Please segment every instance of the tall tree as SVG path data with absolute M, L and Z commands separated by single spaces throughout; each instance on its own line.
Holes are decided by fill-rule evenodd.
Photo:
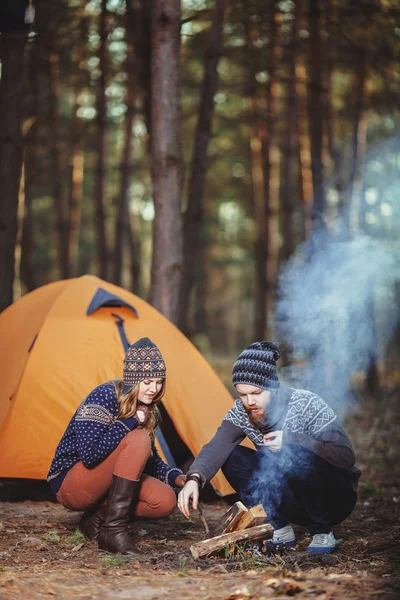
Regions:
M 58 271 L 61 278 L 69 278 L 69 266 L 68 243 L 69 233 L 68 212 L 66 203 L 64 179 L 64 164 L 65 160 L 63 148 L 62 133 L 60 125 L 59 105 L 60 101 L 60 60 L 56 45 L 56 24 L 53 20 L 49 20 L 46 27 L 48 70 L 49 88 L 48 119 L 51 167 L 50 177 L 56 221 Z M 49 10 L 50 3 L 46 6 Z
M 0 88 L 0 178 L 2 189 L 0 196 L 0 312 L 13 302 L 13 287 L 15 256 L 14 257 L 17 235 L 17 217 L 19 190 L 23 157 L 23 142 L 21 128 L 21 124 L 23 116 L 23 93 L 24 51 L 26 35 L 25 31 L 3 31 L 0 36 L 1 75 Z
M 350 165 L 350 173 L 348 185 L 348 229 L 358 233 L 360 226 L 360 219 L 363 202 L 362 198 L 364 185 L 363 178 L 365 164 L 367 137 L 366 107 L 367 99 L 367 59 L 366 52 L 360 49 L 357 53 L 359 59 L 356 61 L 357 67 L 357 73 L 354 74 L 355 84 L 354 90 L 355 96 L 355 106 L 352 137 L 352 153 Z
M 263 337 L 267 324 L 267 302 L 268 286 L 267 275 L 268 253 L 268 198 L 265 193 L 267 188 L 264 181 L 265 170 L 263 162 L 262 141 L 265 125 L 264 121 L 260 114 L 260 105 L 265 98 L 265 92 L 258 83 L 256 79 L 258 68 L 258 52 L 255 43 L 259 37 L 259 31 L 252 19 L 251 7 L 247 5 L 244 7 L 246 16 L 245 25 L 246 29 L 248 80 L 248 90 L 250 102 L 250 144 L 251 186 L 252 206 L 254 217 L 255 236 L 254 249 L 255 281 L 254 304 L 254 338 Z
M 106 183 L 106 145 L 107 111 L 106 94 L 108 62 L 108 54 L 107 50 L 108 44 L 107 18 L 108 14 L 107 7 L 107 0 L 101 0 L 101 9 L 99 17 L 99 64 L 100 74 L 98 79 L 96 105 L 97 113 L 97 142 L 96 146 L 97 152 L 97 162 L 95 171 L 94 194 L 94 198 L 95 220 L 97 235 L 98 267 L 99 276 L 105 280 L 108 275 L 108 248 L 106 230 L 106 199 L 105 195 Z
M 137 20 L 137 11 L 132 0 L 126 0 L 126 26 L 127 56 L 125 62 L 125 69 L 127 74 L 126 95 L 126 100 L 127 109 L 124 121 L 124 143 L 121 164 L 120 186 L 117 204 L 117 213 L 115 226 L 114 259 L 114 283 L 121 286 L 122 278 L 123 260 L 125 241 L 131 237 L 131 245 L 132 285 L 135 292 L 139 294 L 140 266 L 140 248 L 139 231 L 133 230 L 128 205 L 129 185 L 132 169 L 133 128 L 136 111 L 135 103 L 136 93 L 137 68 L 135 59 L 136 39 L 135 24 Z
M 181 9 L 180 0 L 153 0 L 152 5 L 152 89 L 151 116 L 151 168 L 155 214 L 153 229 L 153 248 L 151 278 L 150 302 L 171 321 L 176 324 L 178 320 L 179 293 L 182 279 L 183 267 L 182 214 L 182 170 L 180 128 L 181 124 L 180 107 L 180 43 Z
M 323 76 L 321 29 L 321 4 L 322 0 L 310 0 L 309 5 L 309 52 L 310 56 L 309 61 L 310 65 L 308 89 L 308 115 L 310 135 L 311 157 L 311 164 L 313 183 L 313 228 L 317 230 L 325 227 L 324 217 L 326 208 L 326 202 L 324 186 L 323 145 L 323 118 L 324 112 L 323 89 Z
M 203 229 L 204 219 L 204 200 L 207 166 L 207 153 L 212 131 L 212 122 L 214 110 L 214 99 L 219 83 L 218 64 L 222 53 L 223 39 L 223 29 L 226 0 L 215 0 L 215 5 L 212 20 L 208 44 L 205 55 L 204 68 L 204 74 L 201 92 L 199 111 L 195 135 L 189 182 L 187 206 L 184 219 L 184 275 L 181 292 L 179 323 L 181 329 L 187 332 L 187 321 L 190 299 L 190 294 L 196 279 L 197 265 L 203 260 L 202 251 L 205 242 Z
M 291 39 L 288 51 L 288 76 L 286 102 L 286 128 L 281 163 L 281 182 L 280 187 L 281 209 L 280 213 L 281 219 L 282 247 L 282 260 L 288 260 L 293 253 L 295 248 L 294 226 L 293 221 L 298 183 L 297 179 L 299 150 L 298 145 L 299 134 L 298 119 L 298 107 L 299 85 L 297 79 L 297 58 L 299 50 L 299 17 L 301 9 L 301 0 L 294 0 L 293 11 Z
M 83 196 L 84 162 L 84 152 L 83 143 L 84 129 L 82 121 L 78 113 L 80 106 L 80 99 L 88 84 L 87 63 L 88 18 L 83 14 L 79 20 L 79 24 L 80 38 L 77 50 L 79 52 L 78 67 L 78 71 L 75 77 L 73 99 L 71 131 L 70 172 L 68 207 L 69 211 L 68 219 L 69 223 L 68 232 L 68 255 L 70 276 L 76 276 L 78 272 L 79 242 L 81 219 L 81 208 Z
M 266 266 L 267 272 L 268 292 L 266 300 L 267 310 L 267 321 L 264 336 L 269 340 L 273 335 L 273 325 L 271 319 L 275 309 L 275 298 L 277 282 L 279 245 L 279 166 L 277 157 L 278 149 L 276 129 L 277 113 L 278 79 L 278 69 L 282 52 L 281 44 L 282 22 L 282 17 L 278 0 L 273 0 L 271 4 L 270 39 L 268 62 L 268 80 L 266 86 L 266 96 L 267 108 L 262 135 L 262 146 L 265 202 L 265 208 L 268 224 L 268 258 Z

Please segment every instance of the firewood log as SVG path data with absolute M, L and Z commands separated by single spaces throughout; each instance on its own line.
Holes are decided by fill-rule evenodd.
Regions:
M 209 555 L 222 549 L 224 546 L 234 544 L 241 541 L 249 541 L 263 539 L 272 537 L 274 529 L 270 524 L 264 524 L 239 531 L 235 531 L 227 533 L 193 544 L 190 548 L 193 558 L 197 559 Z
M 238 501 L 211 527 L 206 539 L 209 539 L 227 532 L 234 530 L 236 525 L 240 520 L 244 514 L 246 514 L 248 509 L 244 506 L 242 502 Z
M 267 516 L 264 509 L 262 505 L 256 505 L 248 510 L 241 518 L 239 522 L 238 522 L 233 530 L 237 531 L 263 524 Z

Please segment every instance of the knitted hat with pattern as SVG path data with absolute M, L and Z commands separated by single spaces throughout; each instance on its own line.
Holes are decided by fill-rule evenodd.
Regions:
M 253 343 L 249 346 L 240 354 L 233 367 L 232 379 L 235 386 L 238 384 L 248 384 L 259 387 L 266 390 L 276 390 L 280 385 L 277 375 L 276 362 L 280 357 L 280 351 L 274 343 L 265 341 L 261 341 Z
M 164 360 L 158 347 L 148 338 L 141 338 L 129 347 L 124 359 L 123 380 L 124 391 L 136 385 L 145 379 L 152 378 L 166 378 L 166 368 Z

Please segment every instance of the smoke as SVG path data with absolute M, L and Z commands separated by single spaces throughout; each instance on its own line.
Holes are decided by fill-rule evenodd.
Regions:
M 310 242 L 303 244 L 281 272 L 279 280 L 277 309 L 276 313 L 278 334 L 291 350 L 291 366 L 283 368 L 280 373 L 283 380 L 293 386 L 308 389 L 319 394 L 339 412 L 344 412 L 352 400 L 351 387 L 351 375 L 358 371 L 365 371 L 376 358 L 383 355 L 387 343 L 399 319 L 399 312 L 394 293 L 394 283 L 399 280 L 400 263 L 398 253 L 383 241 L 362 235 L 345 240 L 328 233 L 314 234 L 311 247 Z

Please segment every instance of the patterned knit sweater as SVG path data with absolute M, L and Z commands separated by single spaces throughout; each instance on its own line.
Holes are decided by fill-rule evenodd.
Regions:
M 283 430 L 283 439 L 282 444 L 298 444 L 310 450 L 331 464 L 345 472 L 351 478 L 355 491 L 361 472 L 354 466 L 355 460 L 355 454 L 351 443 L 332 408 L 321 398 L 316 394 L 306 390 L 302 390 L 281 386 L 273 396 L 273 401 L 275 408 L 274 419 L 270 424 L 269 431 Z M 265 448 L 263 440 L 263 433 L 251 423 L 242 402 L 238 399 L 225 416 L 215 435 L 209 443 L 204 446 L 193 463 L 188 474 L 193 473 L 200 473 L 203 485 L 213 477 L 226 461 L 236 446 L 247 436 L 253 443 L 256 449 Z
M 127 434 L 140 425 L 135 417 L 123 419 L 118 419 L 118 401 L 115 383 L 108 382 L 95 387 L 77 409 L 57 447 L 47 478 L 52 490 L 56 494 L 69 470 L 80 461 L 89 469 L 94 467 L 103 461 L 118 445 Z M 145 468 L 145 472 L 173 487 L 177 476 L 183 472 L 179 469 L 170 468 L 160 457 L 154 444 L 152 444 L 152 454 Z

